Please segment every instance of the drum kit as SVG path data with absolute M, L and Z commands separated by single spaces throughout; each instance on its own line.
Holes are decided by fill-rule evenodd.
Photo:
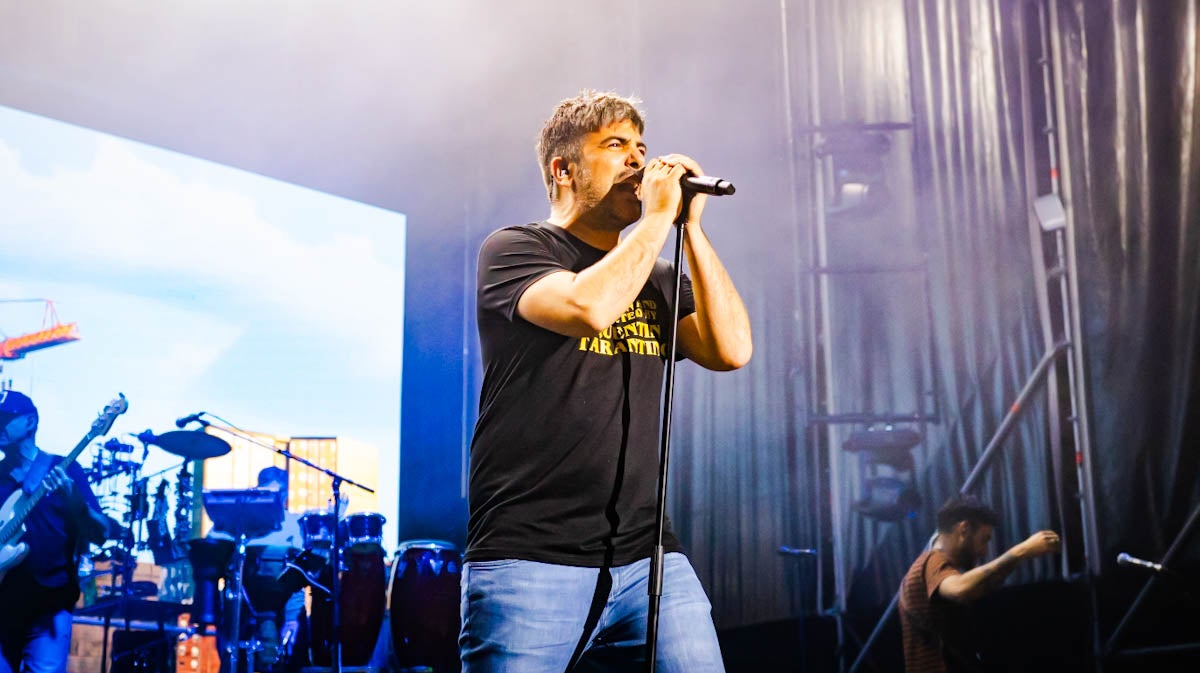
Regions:
M 154 534 L 156 562 L 165 548 L 177 553 L 161 560 L 191 564 L 190 595 L 180 597 L 182 603 L 190 602 L 190 632 L 215 637 L 221 671 L 281 673 L 386 667 L 409 671 L 457 671 L 460 555 L 452 543 L 417 539 L 401 544 L 388 565 L 384 545 L 384 515 L 368 512 L 346 514 L 322 509 L 289 515 L 281 490 L 261 488 L 204 490 L 201 501 L 214 527 L 209 536 L 178 543 L 181 527 L 176 525 L 176 543 Z M 189 462 L 222 456 L 231 450 L 229 442 L 202 430 L 179 430 L 156 435 L 144 432 L 139 438 Z M 335 503 L 343 502 L 339 488 L 344 484 L 370 489 L 267 443 L 261 445 L 332 478 Z M 271 534 L 285 527 L 298 527 L 302 546 L 276 544 Z M 194 660 L 187 666 L 180 658 L 175 671 L 208 670 L 210 666 Z M 190 505 L 192 495 L 180 485 L 176 495 Z M 159 518 L 164 488 L 159 488 L 155 519 Z M 181 634 L 178 657 L 188 649 Z M 239 436 L 256 445 L 256 438 L 243 433 Z M 167 529 L 163 519 L 151 532 Z

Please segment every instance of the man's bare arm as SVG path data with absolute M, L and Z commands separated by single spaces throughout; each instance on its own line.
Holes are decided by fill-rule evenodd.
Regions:
M 681 353 L 698 364 L 710 370 L 726 371 L 742 367 L 749 361 L 753 350 L 750 321 L 742 299 L 704 232 L 698 225 L 689 227 L 686 246 L 697 312 L 679 321 L 679 342 Z
M 937 594 L 949 600 L 960 603 L 970 603 L 980 598 L 1000 585 L 1016 568 L 1020 561 L 1058 551 L 1060 544 L 1058 535 L 1051 530 L 1037 532 L 1026 540 L 1016 545 L 994 560 L 962 574 L 945 578 L 937 588 Z
M 526 289 L 518 301 L 517 312 L 524 319 L 540 327 L 570 337 L 592 336 L 608 327 L 629 307 L 644 287 L 671 229 L 680 198 L 679 180 L 684 169 L 655 160 L 648 165 L 643 177 L 642 190 L 646 212 L 630 233 L 598 262 L 578 273 L 563 271 L 550 274 L 536 281 Z M 668 192 L 663 199 L 657 198 L 662 191 Z

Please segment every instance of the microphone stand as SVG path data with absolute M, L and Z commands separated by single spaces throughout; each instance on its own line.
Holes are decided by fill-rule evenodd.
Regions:
M 214 414 L 207 414 L 221 421 L 227 425 L 215 425 L 201 419 L 197 420 L 205 427 L 214 427 L 251 443 L 270 450 L 284 457 L 290 461 L 294 461 L 326 475 L 331 478 L 334 503 L 334 519 L 332 549 L 330 594 L 332 602 L 332 623 L 330 645 L 330 654 L 333 673 L 342 673 L 341 640 L 341 618 L 340 577 L 342 553 L 341 527 L 339 519 L 340 497 L 342 484 L 348 484 L 369 493 L 376 493 L 373 489 L 345 477 L 329 469 L 317 465 L 304 458 L 295 455 L 286 449 L 281 449 L 260 441 Z
M 655 544 L 651 558 L 648 581 L 648 600 L 646 650 L 646 670 L 650 673 L 656 673 L 657 640 L 664 573 L 664 554 L 663 541 L 665 530 L 667 483 L 670 451 L 675 371 L 684 243 L 686 235 L 687 218 L 690 205 L 694 192 L 684 188 L 680 214 L 676 219 L 677 233 L 674 255 L 675 280 L 673 290 L 671 333 L 666 353 L 667 357 L 664 384 L 663 410 L 658 481 L 657 480 L 656 533 Z

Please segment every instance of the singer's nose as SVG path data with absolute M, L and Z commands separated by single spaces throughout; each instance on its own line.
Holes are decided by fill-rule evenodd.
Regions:
M 646 152 L 644 147 L 634 146 L 629 153 L 627 157 L 626 165 L 635 170 L 639 170 L 643 168 L 645 164 L 645 160 Z

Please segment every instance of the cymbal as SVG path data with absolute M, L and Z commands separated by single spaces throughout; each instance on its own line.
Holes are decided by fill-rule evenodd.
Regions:
M 200 460 L 222 456 L 230 452 L 231 448 L 229 443 L 217 437 L 198 430 L 177 430 L 167 432 L 157 435 L 151 443 L 155 444 L 170 453 L 190 460 Z

